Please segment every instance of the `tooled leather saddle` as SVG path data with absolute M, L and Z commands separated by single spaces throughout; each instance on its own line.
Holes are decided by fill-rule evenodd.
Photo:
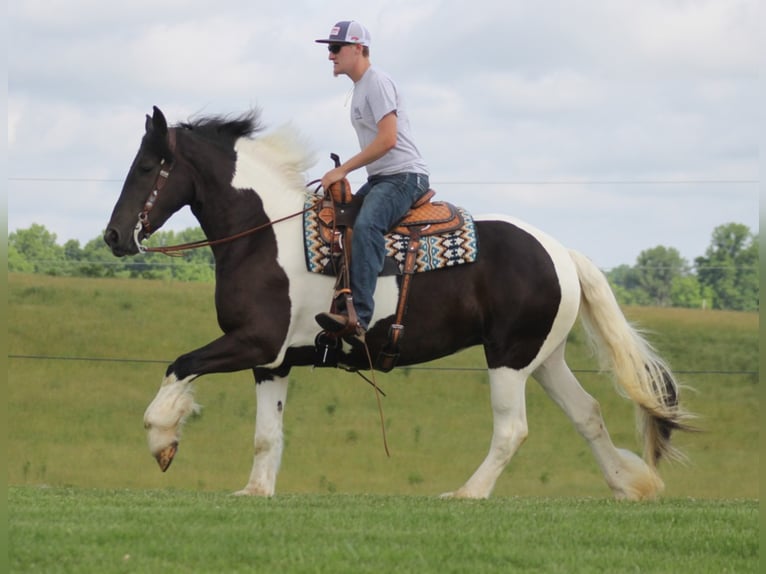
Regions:
M 461 227 L 464 223 L 461 213 L 455 206 L 447 202 L 431 201 L 435 194 L 434 189 L 430 189 L 416 201 L 408 212 L 390 231 L 409 237 L 435 235 L 449 232 Z M 352 228 L 363 201 L 351 193 L 347 179 L 333 184 L 323 199 L 319 210 L 320 234 L 325 243 L 334 243 L 341 228 Z

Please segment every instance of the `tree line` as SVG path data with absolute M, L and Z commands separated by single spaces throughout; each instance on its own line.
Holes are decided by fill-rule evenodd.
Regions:
M 705 254 L 694 259 L 693 264 L 685 260 L 676 248 L 659 246 L 642 251 L 633 266 L 625 264 L 605 272 L 619 301 L 623 305 L 702 308 L 754 311 L 759 309 L 759 265 L 758 236 L 742 223 L 728 223 L 715 228 Z M 100 236 L 81 246 L 78 240 L 70 240 L 61 245 L 57 243 L 57 237 L 42 225 L 32 224 L 29 228 L 15 231 L 8 235 L 8 271 L 13 272 L 36 273 L 58 276 L 139 278 L 190 281 L 215 281 L 215 267 L 212 252 L 208 247 L 188 251 L 177 257 L 169 257 L 156 253 L 148 253 L 136 258 L 115 258 Z M 152 246 L 171 245 L 201 240 L 204 236 L 200 228 L 189 228 L 180 232 L 157 231 L 146 244 Z

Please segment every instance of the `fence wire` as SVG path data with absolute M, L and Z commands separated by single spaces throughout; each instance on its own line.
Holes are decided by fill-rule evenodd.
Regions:
M 62 361 L 101 362 L 132 364 L 161 364 L 166 365 L 172 363 L 172 360 L 162 359 L 144 359 L 109 357 L 57 356 L 39 355 L 9 354 L 8 359 Z M 759 374 L 758 370 L 753 371 L 747 370 L 734 371 L 726 370 L 689 370 L 673 369 L 674 374 L 693 375 L 740 375 L 755 376 Z M 481 372 L 486 371 L 487 367 L 446 367 L 424 366 L 406 366 L 398 368 L 402 370 L 450 372 Z M 572 369 L 573 373 L 596 374 L 604 372 L 598 369 Z

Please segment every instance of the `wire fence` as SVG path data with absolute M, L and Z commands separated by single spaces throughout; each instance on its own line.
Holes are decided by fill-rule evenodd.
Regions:
M 127 262 L 119 260 L 66 259 L 56 260 L 33 259 L 24 259 L 25 262 L 40 266 L 65 266 L 88 265 L 99 265 L 130 268 L 164 268 L 178 266 L 200 266 L 214 268 L 215 262 L 188 261 L 177 259 L 171 260 L 166 263 L 155 261 L 145 261 Z M 693 265 L 692 268 L 697 271 L 704 270 L 719 270 L 756 271 L 760 268 L 756 265 L 737 265 L 699 266 Z M 678 270 L 676 266 L 626 265 L 632 269 L 651 270 Z
M 8 359 L 48 361 L 72 361 L 102 363 L 147 364 L 157 364 L 168 365 L 174 361 L 163 359 L 145 359 L 110 357 L 59 356 L 16 354 L 8 354 Z M 759 370 L 690 370 L 674 369 L 673 372 L 680 375 L 720 375 L 743 376 L 755 376 L 759 375 Z M 462 372 L 485 372 L 487 367 L 407 366 L 399 368 L 417 371 Z M 598 374 L 604 372 L 599 369 L 571 369 L 575 373 Z
M 549 180 L 490 180 L 486 181 L 476 180 L 446 181 L 434 180 L 434 185 L 553 185 L 569 186 L 574 185 L 753 185 L 761 183 L 759 179 L 744 179 L 732 178 L 728 179 L 663 179 L 629 180 L 618 179 L 613 180 L 575 179 Z M 17 176 L 8 178 L 8 181 L 23 182 L 74 183 L 122 183 L 125 179 L 74 177 L 47 177 Z

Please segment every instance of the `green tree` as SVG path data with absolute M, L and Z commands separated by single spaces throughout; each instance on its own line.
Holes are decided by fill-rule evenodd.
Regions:
M 12 272 L 31 273 L 35 272 L 33 264 L 27 261 L 13 244 L 9 244 L 8 249 L 8 271 Z
M 187 250 L 174 257 L 170 257 L 157 253 L 148 253 L 139 256 L 147 265 L 137 272 L 144 278 L 164 278 L 185 281 L 214 281 L 215 277 L 213 251 L 208 247 Z M 205 236 L 200 228 L 188 228 L 180 232 L 166 231 L 159 231 L 152 236 L 146 245 L 154 247 L 183 244 L 203 240 Z
M 88 277 L 126 277 L 130 275 L 125 271 L 124 258 L 116 258 L 101 237 L 90 240 L 83 248 L 80 261 L 77 267 L 78 275 Z
M 757 234 L 753 234 L 747 226 L 737 223 L 728 223 L 715 228 L 710 244 L 704 256 L 695 259 L 698 280 L 703 287 L 709 289 L 713 294 L 712 307 L 719 309 L 744 310 L 750 311 L 759 309 L 759 255 Z
M 640 306 L 649 305 L 651 302 L 649 295 L 641 289 L 639 279 L 639 273 L 635 268 L 625 264 L 612 269 L 606 274 L 611 284 L 616 297 L 619 303 L 623 305 L 631 305 Z
M 82 256 L 82 251 L 78 240 L 70 239 L 64 244 L 63 249 L 63 254 L 66 260 L 74 262 L 81 260 Z
M 673 307 L 696 308 L 703 308 L 710 305 L 712 298 L 712 293 L 709 288 L 703 288 L 695 275 L 691 274 L 674 278 L 672 283 L 670 296 Z
M 672 302 L 671 295 L 673 281 L 687 274 L 689 267 L 687 261 L 681 257 L 678 249 L 658 246 L 641 252 L 636 260 L 636 269 L 638 288 L 648 296 L 652 304 L 656 306 L 670 306 Z
M 65 273 L 63 262 L 63 248 L 56 244 L 56 235 L 48 231 L 42 224 L 32 224 L 28 229 L 15 231 L 9 234 L 8 239 L 9 248 L 14 248 L 18 254 L 31 268 L 33 272 L 54 275 L 61 275 Z
M 62 246 L 57 245 L 55 235 L 39 224 L 33 224 L 29 229 L 21 230 L 9 234 L 9 246 L 8 270 L 12 271 L 95 277 L 118 277 L 179 280 L 184 281 L 215 281 L 214 259 L 209 247 L 195 249 L 184 252 L 176 258 L 157 253 L 145 253 L 130 257 L 116 258 L 100 236 L 93 239 L 81 248 L 78 240 L 69 240 Z M 188 243 L 205 239 L 202 230 L 198 227 L 177 232 L 163 231 L 156 232 L 147 243 L 150 247 Z

